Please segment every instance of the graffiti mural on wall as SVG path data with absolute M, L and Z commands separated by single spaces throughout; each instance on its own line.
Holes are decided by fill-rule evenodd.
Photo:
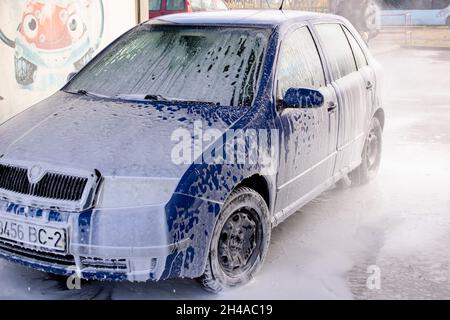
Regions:
M 15 35 L 6 35 L 0 27 L 0 40 L 14 51 L 14 62 L 15 78 L 18 85 L 32 89 L 46 88 L 63 84 L 68 73 L 80 70 L 93 56 L 100 45 L 104 28 L 104 9 L 102 0 L 25 0 L 23 4 L 22 15 L 18 17 L 19 23 Z M 39 86 L 36 82 L 44 82 Z

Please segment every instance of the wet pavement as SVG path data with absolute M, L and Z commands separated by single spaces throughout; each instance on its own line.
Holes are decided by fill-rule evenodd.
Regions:
M 340 187 L 315 200 L 274 230 L 269 255 L 262 270 L 255 280 L 247 286 L 215 296 L 204 292 L 196 282 L 191 280 L 172 280 L 159 283 L 133 284 L 128 283 L 116 284 L 95 282 L 83 283 L 81 290 L 68 291 L 64 280 L 0 261 L 0 298 L 13 299 L 187 299 L 425 299 L 450 299 L 450 51 L 412 50 L 397 50 L 383 53 L 377 57 L 384 67 L 386 123 L 383 161 L 380 174 L 371 184 L 356 188 Z

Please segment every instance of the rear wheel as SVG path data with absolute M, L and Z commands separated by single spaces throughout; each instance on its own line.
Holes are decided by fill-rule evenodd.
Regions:
M 209 291 L 215 293 L 219 292 L 226 288 L 236 287 L 245 284 L 251 280 L 261 267 L 268 251 L 271 233 L 271 225 L 269 219 L 269 210 L 265 201 L 260 194 L 249 188 L 242 187 L 233 192 L 225 204 L 216 225 L 211 243 L 209 256 L 204 275 L 199 279 L 204 288 Z
M 362 156 L 362 162 L 360 166 L 348 175 L 353 185 L 360 185 L 368 183 L 371 180 L 375 178 L 378 173 L 380 167 L 382 152 L 382 127 L 379 120 L 375 117 L 372 121 L 370 128 L 369 133 L 366 138 Z

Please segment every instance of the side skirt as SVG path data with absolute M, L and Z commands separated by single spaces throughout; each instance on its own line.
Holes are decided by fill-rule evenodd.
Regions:
M 341 170 L 333 176 L 307 194 L 279 212 L 274 214 L 271 220 L 272 226 L 274 228 L 283 222 L 288 218 L 295 213 L 304 206 L 313 200 L 332 187 L 340 180 L 353 170 L 357 168 L 361 163 L 360 162 L 352 164 L 348 167 Z

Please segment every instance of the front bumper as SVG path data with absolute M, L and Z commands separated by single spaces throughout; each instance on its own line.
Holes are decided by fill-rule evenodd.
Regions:
M 44 210 L 3 202 L 0 206 L 0 214 L 5 217 L 24 220 L 30 223 L 34 221 L 39 224 L 48 223 L 68 228 L 69 239 L 67 255 L 60 255 L 49 252 L 39 251 L 39 248 L 25 247 L 17 243 L 0 241 L 0 257 L 18 264 L 45 272 L 68 276 L 75 274 L 84 279 L 115 281 L 137 281 L 158 280 L 170 277 L 171 273 L 167 269 L 168 261 L 179 253 L 184 252 L 192 245 L 190 237 L 175 241 L 170 237 L 165 205 L 123 209 L 108 209 L 92 210 L 80 213 L 67 213 Z
M 52 254 L 44 252 L 40 252 L 11 245 L 6 245 L 0 242 L 0 258 L 16 264 L 20 265 L 40 271 L 68 277 L 75 274 L 81 278 L 86 280 L 109 281 L 119 281 L 142 282 L 150 280 L 156 281 L 160 280 L 165 268 L 165 263 L 169 256 L 160 256 L 157 258 L 151 258 L 147 257 L 139 258 L 134 257 L 127 259 L 113 259 L 88 258 L 89 263 L 85 265 L 84 257 L 68 255 L 66 256 L 56 256 Z M 167 246 L 167 251 L 173 250 L 173 246 Z M 112 259 L 121 262 L 119 263 L 111 263 Z

